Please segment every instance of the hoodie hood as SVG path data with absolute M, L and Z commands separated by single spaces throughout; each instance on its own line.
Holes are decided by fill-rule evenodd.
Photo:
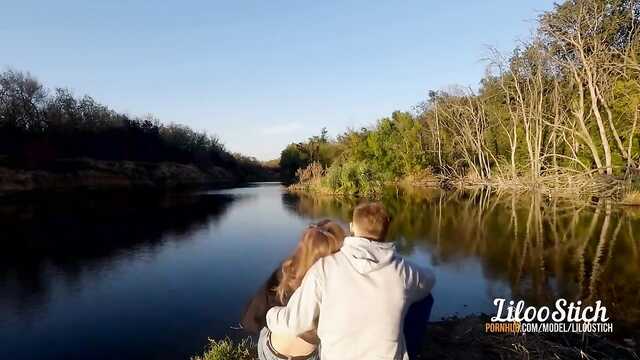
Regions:
M 378 242 L 359 237 L 345 237 L 341 252 L 345 254 L 348 260 L 359 273 L 364 274 L 374 271 L 390 263 L 395 255 L 395 244 L 390 242 Z

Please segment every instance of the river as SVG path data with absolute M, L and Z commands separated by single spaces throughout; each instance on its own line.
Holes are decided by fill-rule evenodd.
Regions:
M 356 200 L 290 194 L 278 183 L 261 183 L 239 188 L 193 193 L 153 194 L 96 193 L 60 194 L 0 201 L 0 359 L 185 359 L 203 350 L 208 338 L 240 337 L 244 334 L 234 329 L 247 299 L 294 246 L 301 231 L 310 223 L 327 217 L 347 224 Z M 485 191 L 458 193 L 433 190 L 393 190 L 381 197 L 394 217 L 390 235 L 396 242 L 398 251 L 415 262 L 434 268 L 437 277 L 432 321 L 446 316 L 494 312 L 493 298 L 523 299 L 529 304 L 549 304 L 560 298 L 604 301 L 618 331 L 640 325 L 640 267 L 639 250 L 640 210 L 619 207 L 599 201 L 577 202 L 554 200 L 533 194 L 518 195 L 498 194 Z

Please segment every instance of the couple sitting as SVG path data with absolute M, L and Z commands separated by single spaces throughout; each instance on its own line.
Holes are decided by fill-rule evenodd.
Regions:
M 259 334 L 258 353 L 261 360 L 292 359 L 350 360 L 355 359 L 408 359 L 403 324 L 408 332 L 404 319 L 411 304 L 422 301 L 429 296 L 435 281 L 433 272 L 410 264 L 397 254 L 393 243 L 385 241 L 390 219 L 381 203 L 365 203 L 355 207 L 351 228 L 354 236 L 345 237 L 344 230 L 336 223 L 326 220 L 305 230 L 295 251 L 271 276 L 249 303 L 242 320 L 244 328 Z M 407 324 L 411 315 L 407 314 Z

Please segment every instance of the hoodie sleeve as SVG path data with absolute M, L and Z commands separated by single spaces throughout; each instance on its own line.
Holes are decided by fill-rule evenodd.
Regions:
M 417 266 L 408 262 L 405 262 L 405 280 L 407 292 L 407 297 L 410 303 L 418 301 L 429 295 L 435 284 L 435 275 L 431 269 Z
M 317 261 L 309 270 L 305 276 L 299 288 L 293 293 L 286 306 L 272 307 L 267 313 L 266 317 L 267 323 L 267 327 L 273 332 L 288 334 L 298 336 L 310 330 L 315 329 L 319 314 L 322 297 L 321 265 L 321 261 Z

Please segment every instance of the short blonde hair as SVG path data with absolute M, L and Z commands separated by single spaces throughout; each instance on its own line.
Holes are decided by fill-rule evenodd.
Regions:
M 355 207 L 353 214 L 353 223 L 361 233 L 361 235 L 372 238 L 374 240 L 383 242 L 386 238 L 391 219 L 383 204 L 379 202 L 364 202 Z

